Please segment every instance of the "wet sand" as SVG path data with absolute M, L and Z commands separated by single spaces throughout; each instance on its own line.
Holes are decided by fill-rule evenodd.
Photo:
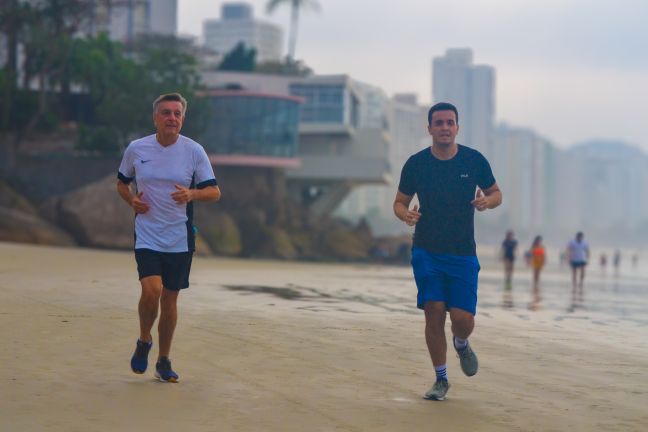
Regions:
M 620 279 L 615 287 L 592 280 L 584 302 L 571 310 L 568 273 L 550 269 L 543 275 L 542 300 L 537 311 L 528 310 L 530 291 L 527 271 L 516 271 L 512 307 L 506 305 L 499 267 L 483 266 L 476 329 L 471 341 L 480 359 L 480 372 L 473 378 L 462 376 L 455 355 L 449 355 L 450 394 L 445 402 L 430 402 L 420 398 L 435 378 L 423 339 L 423 315 L 414 307 L 415 291 L 409 267 L 285 263 L 268 261 L 195 258 L 190 288 L 180 296 L 180 317 L 172 354 L 173 365 L 182 378 L 178 385 L 155 382 L 151 370 L 142 376 L 131 373 L 128 365 L 138 330 L 136 308 L 139 292 L 134 261 L 130 253 L 77 249 L 49 248 L 0 243 L 0 388 L 0 431 L 109 431 L 124 430 L 239 431 L 438 431 L 644 431 L 648 422 L 648 351 L 645 301 L 648 294 L 648 285 L 639 278 Z M 616 302 L 609 310 L 604 306 L 611 299 Z

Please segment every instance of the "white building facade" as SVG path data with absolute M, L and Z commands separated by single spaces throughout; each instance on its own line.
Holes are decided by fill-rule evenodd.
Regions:
M 437 57 L 433 59 L 432 71 L 432 99 L 435 103 L 440 102 L 449 102 L 455 105 L 459 112 L 459 119 L 460 129 L 457 141 L 476 149 L 488 156 L 492 151 L 495 116 L 495 70 L 490 66 L 473 64 L 473 53 L 471 49 L 465 48 L 458 49 L 448 49 L 443 57 Z
M 127 43 L 133 40 L 136 36 L 144 34 L 155 34 L 173 36 L 177 35 L 177 0 L 115 0 L 110 3 L 94 1 L 95 8 L 91 33 L 105 31 L 109 33 L 111 39 Z
M 205 45 L 211 49 L 221 54 L 225 54 L 233 49 L 237 44 L 242 43 L 247 47 L 257 49 L 257 62 L 274 61 L 280 61 L 282 57 L 283 33 L 281 28 L 274 24 L 253 19 L 252 7 L 245 3 L 226 3 L 221 6 L 221 20 L 205 20 L 203 26 Z

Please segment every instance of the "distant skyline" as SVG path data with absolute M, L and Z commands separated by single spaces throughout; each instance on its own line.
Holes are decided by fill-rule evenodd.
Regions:
M 383 88 L 389 96 L 397 92 L 415 92 L 421 104 L 429 104 L 431 97 L 431 67 L 433 58 L 444 54 L 447 48 L 469 47 L 473 49 L 476 64 L 487 64 L 496 68 L 496 120 L 514 127 L 529 128 L 563 148 L 591 139 L 622 140 L 648 151 L 648 29 L 648 3 L 643 0 L 594 1 L 590 0 L 490 0 L 486 2 L 471 0 L 435 1 L 401 0 L 397 2 L 382 0 L 320 0 L 320 12 L 307 10 L 301 13 L 296 57 L 321 74 L 347 74 L 354 78 Z M 202 38 L 202 21 L 219 17 L 222 0 L 178 0 L 178 32 Z M 265 13 L 266 0 L 250 0 L 256 19 L 277 23 L 287 30 L 289 19 L 288 9 L 270 16 Z

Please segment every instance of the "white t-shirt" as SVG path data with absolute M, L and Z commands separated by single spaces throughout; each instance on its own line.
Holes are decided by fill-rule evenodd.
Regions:
M 137 214 L 135 220 L 135 249 L 144 248 L 162 252 L 185 252 L 194 250 L 194 237 L 192 221 L 193 208 L 191 204 L 177 204 L 170 195 L 176 191 L 175 184 L 188 188 L 195 187 L 199 189 L 217 184 L 209 158 L 201 145 L 185 136 L 180 135 L 175 143 L 166 147 L 160 145 L 154 134 L 131 142 L 126 149 L 119 168 L 118 179 L 127 184 L 134 180 L 137 184 L 137 193 L 143 192 L 142 200 L 150 205 L 149 211 L 143 214 Z
M 569 251 L 569 258 L 571 262 L 587 262 L 587 251 L 589 250 L 589 246 L 587 242 L 583 240 L 579 242 L 573 239 L 568 243 L 567 247 Z

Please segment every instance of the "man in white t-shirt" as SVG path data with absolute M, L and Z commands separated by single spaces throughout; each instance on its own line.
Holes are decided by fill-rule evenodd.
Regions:
M 572 269 L 573 294 L 576 295 L 577 290 L 582 301 L 583 293 L 583 284 L 585 273 L 585 268 L 588 263 L 590 256 L 589 244 L 584 239 L 584 234 L 581 232 L 577 232 L 575 239 L 570 240 L 567 246 L 566 255 Z M 580 273 L 579 277 L 576 276 Z
M 158 326 L 159 340 L 159 353 L 156 365 L 156 377 L 165 382 L 178 382 L 179 376 L 172 370 L 169 355 L 177 318 L 177 298 L 180 290 L 189 287 L 189 275 L 195 243 L 195 237 L 192 223 L 193 201 L 217 201 L 221 194 L 208 156 L 200 144 L 180 134 L 187 108 L 187 101 L 178 92 L 159 96 L 153 103 L 153 117 L 156 133 L 131 142 L 126 149 L 119 168 L 117 188 L 119 195 L 135 210 L 135 255 L 141 287 L 141 296 L 139 302 L 140 335 L 131 362 L 132 371 L 141 375 L 146 371 L 148 364 L 148 354 L 152 346 L 151 330 L 160 310 Z M 136 184 L 135 191 L 131 187 L 134 179 Z

